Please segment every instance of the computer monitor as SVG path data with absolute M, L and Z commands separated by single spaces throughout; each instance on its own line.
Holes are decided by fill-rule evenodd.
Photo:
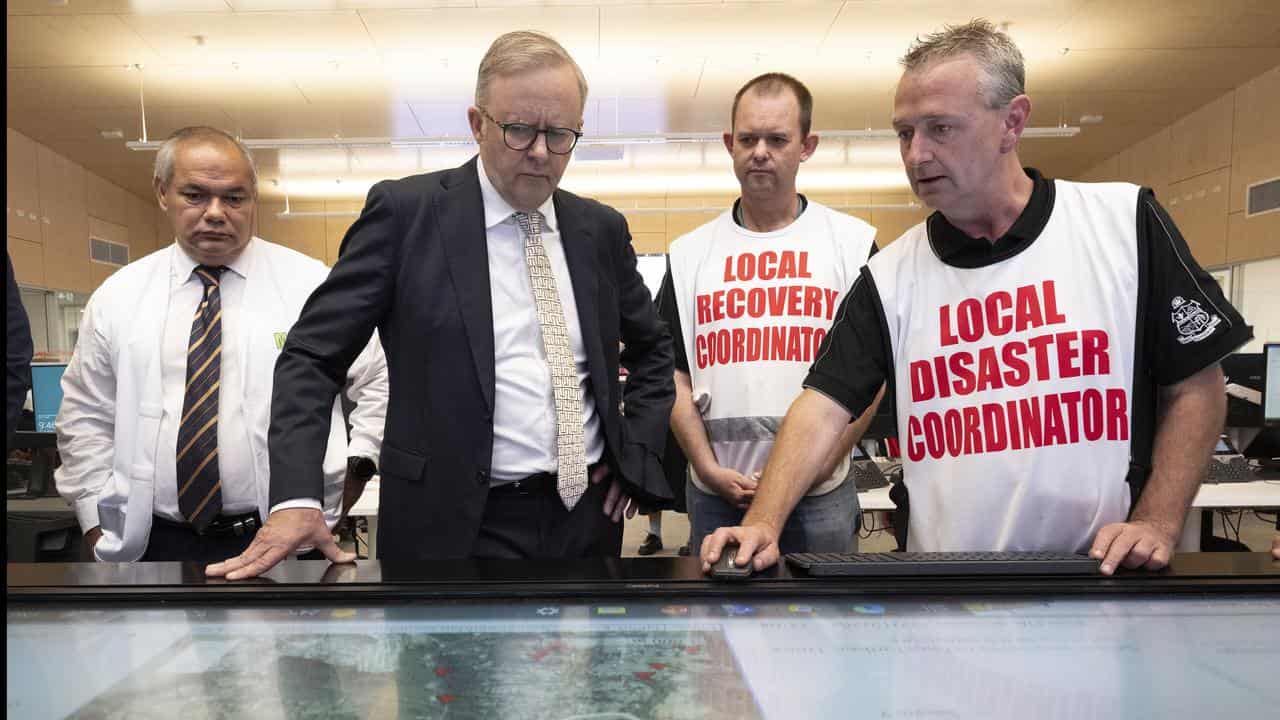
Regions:
M 1262 392 L 1263 398 L 1263 424 L 1267 426 L 1280 426 L 1280 343 L 1267 343 L 1264 347 L 1264 357 L 1265 369 Z
M 35 418 L 35 432 L 54 432 L 54 425 L 63 395 L 61 385 L 61 379 L 67 363 L 33 363 L 31 367 L 32 387 L 32 405 Z

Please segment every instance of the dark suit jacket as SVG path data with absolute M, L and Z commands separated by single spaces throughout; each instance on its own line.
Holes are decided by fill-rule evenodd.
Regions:
M 7 290 L 6 392 L 6 448 L 9 445 L 31 383 L 30 365 L 33 355 L 33 345 L 28 318 L 22 303 L 11 261 L 6 254 Z
M 468 556 L 478 532 L 490 483 L 495 383 L 493 320 L 481 192 L 475 159 L 459 168 L 380 183 L 372 187 L 361 215 L 345 235 L 336 267 L 308 301 L 288 337 L 276 367 L 269 438 L 272 505 L 292 498 L 321 498 L 321 464 L 333 399 L 345 380 L 345 371 L 377 327 L 387 358 L 390 394 L 380 465 L 379 544 L 381 557 L 431 558 Z M 557 190 L 553 199 L 589 362 L 590 384 L 606 438 L 606 461 L 640 502 L 653 505 L 671 501 L 660 462 L 674 394 L 671 339 L 638 272 L 624 217 L 604 205 Z M 620 361 L 630 371 L 624 395 L 618 380 Z

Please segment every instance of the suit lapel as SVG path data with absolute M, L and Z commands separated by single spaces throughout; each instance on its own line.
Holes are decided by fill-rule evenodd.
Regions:
M 443 191 L 435 194 L 434 201 L 437 222 L 436 233 L 443 241 L 454 290 L 485 401 L 490 412 L 494 407 L 495 377 L 494 336 L 492 306 L 483 205 L 477 173 L 476 161 L 472 159 L 469 163 L 446 175 L 442 182 Z
M 572 281 L 581 334 L 588 359 L 588 365 L 599 412 L 603 412 L 607 400 L 608 378 L 604 377 L 605 369 L 603 348 L 599 328 L 597 295 L 599 270 L 593 233 L 585 221 L 586 216 L 577 199 L 557 190 L 554 195 L 557 220 L 560 226 L 561 242 Z

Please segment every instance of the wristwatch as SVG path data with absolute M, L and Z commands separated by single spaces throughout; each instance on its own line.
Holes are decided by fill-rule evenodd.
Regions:
M 354 456 L 348 458 L 347 473 L 366 482 L 377 473 L 376 463 L 371 458 L 362 456 Z

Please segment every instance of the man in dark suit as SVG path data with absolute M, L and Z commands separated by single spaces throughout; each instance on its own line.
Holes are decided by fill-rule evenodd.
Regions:
M 317 510 L 326 415 L 348 364 L 377 327 L 386 351 L 391 390 L 382 452 L 378 543 L 382 560 L 461 557 L 564 558 L 619 555 L 623 515 L 670 497 L 660 459 L 673 397 L 671 339 L 638 272 L 625 219 L 607 206 L 556 189 L 580 133 L 587 85 L 579 67 L 553 38 L 519 31 L 496 39 L 480 64 L 475 103 L 467 112 L 480 155 L 460 168 L 379 183 L 370 191 L 365 208 L 344 239 L 340 259 L 294 325 L 277 365 L 270 435 L 271 516 L 245 554 L 209 567 L 208 574 L 236 579 L 263 573 L 300 544 L 313 544 L 335 563 L 355 559 L 335 546 Z M 618 380 L 619 364 L 630 371 L 624 394 Z

